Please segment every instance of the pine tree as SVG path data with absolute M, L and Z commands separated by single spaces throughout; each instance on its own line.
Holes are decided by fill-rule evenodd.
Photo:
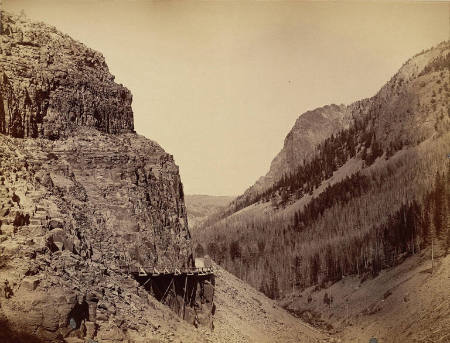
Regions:
M 441 232 L 443 228 L 443 198 L 442 194 L 443 189 L 443 185 L 441 184 L 441 180 L 439 172 L 436 175 L 435 185 L 435 189 L 433 193 L 434 206 L 433 217 L 433 222 L 436 233 L 436 236 L 439 237 Z
M 271 298 L 274 299 L 278 299 L 280 294 L 278 283 L 278 279 L 276 273 L 272 271 L 271 276 L 270 295 Z
M 424 199 L 424 204 L 422 214 L 421 229 L 422 227 L 422 238 L 423 244 L 422 248 L 427 245 L 430 244 L 431 240 L 431 220 L 430 216 L 431 204 L 431 195 L 427 194 Z

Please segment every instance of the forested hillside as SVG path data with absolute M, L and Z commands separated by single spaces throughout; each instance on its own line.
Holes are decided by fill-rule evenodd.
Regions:
M 352 122 L 348 127 L 322 140 L 312 155 L 305 159 L 293 170 L 286 170 L 271 187 L 257 194 L 239 197 L 225 210 L 210 218 L 202 230 L 197 231 L 194 237 L 198 244 L 196 251 L 205 251 L 224 267 L 274 299 L 296 288 L 303 288 L 315 284 L 327 284 L 350 274 L 375 275 L 382 269 L 396 264 L 406 256 L 428 248 L 432 243 L 435 255 L 448 254 L 449 242 L 450 171 L 448 155 L 450 148 L 450 112 L 448 106 L 449 91 L 450 44 L 445 42 L 436 47 L 418 54 L 406 62 L 399 71 L 374 97 L 353 103 L 345 109 L 351 113 Z

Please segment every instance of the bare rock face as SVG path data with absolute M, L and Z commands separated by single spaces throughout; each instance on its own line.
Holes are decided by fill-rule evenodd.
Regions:
M 291 172 L 314 154 L 316 147 L 326 138 L 338 132 L 343 129 L 348 128 L 352 119 L 351 111 L 344 105 L 333 105 L 335 104 L 322 107 L 306 112 L 299 116 L 290 132 L 288 134 L 285 139 L 283 148 L 273 160 L 271 164 L 269 172 L 258 180 L 246 193 L 263 192 L 271 186 L 285 174 Z
M 182 183 L 174 159 L 156 143 L 134 133 L 130 92 L 122 86 L 115 84 L 102 55 L 43 24 L 31 23 L 22 18 L 1 12 L 0 101 L 0 341 L 5 342 L 81 342 L 89 340 L 111 342 L 165 340 L 171 328 L 162 329 L 160 324 L 175 314 L 168 314 L 168 310 L 138 285 L 128 272 L 133 268 L 181 269 L 193 266 L 191 239 L 188 227 Z
M 51 249 L 66 250 L 97 261 L 107 260 L 113 268 L 139 266 L 149 268 L 186 268 L 190 262 L 190 235 L 188 229 L 183 190 L 178 170 L 171 155 L 165 153 L 159 145 L 143 137 L 133 134 L 111 135 L 103 134 L 95 130 L 82 128 L 76 131 L 74 135 L 65 140 L 54 143 L 50 141 L 42 141 L 40 149 L 32 144 L 25 152 L 29 154 L 28 165 L 39 169 L 37 177 L 40 182 L 44 182 L 47 190 L 51 196 L 41 206 L 46 213 L 47 241 Z M 38 151 L 52 162 L 46 164 L 36 152 Z
M 2 211 L 0 233 L 0 315 L 15 332 L 38 332 L 38 337 L 50 341 L 58 341 L 74 335 L 86 338 L 85 325 L 93 335 L 104 341 L 120 342 L 124 340 L 127 328 L 151 323 L 157 315 L 149 313 L 156 305 L 143 288 L 134 298 L 139 286 L 128 273 L 130 268 L 181 269 L 192 265 L 192 250 L 180 177 L 172 156 L 166 153 L 156 143 L 132 133 L 116 135 L 105 134 L 90 128 L 78 128 L 67 140 L 21 139 L 0 135 L 1 157 L 0 180 L 1 205 Z M 133 319 L 133 308 L 140 304 L 139 317 Z M 125 322 L 117 326 L 118 317 Z M 15 220 L 19 216 L 29 220 Z M 146 313 L 145 321 L 140 317 Z
M 82 125 L 93 127 L 108 133 L 133 132 L 133 116 L 131 106 L 132 97 L 128 89 L 114 82 L 114 76 L 110 74 L 104 58 L 101 54 L 91 49 L 50 27 L 41 23 L 32 23 L 22 18 L 1 11 L 0 48 L 0 132 L 15 137 L 45 137 L 53 139 L 66 135 L 71 128 Z
M 207 223 L 235 212 L 254 202 L 263 193 L 268 190 L 285 175 L 295 171 L 297 167 L 306 162 L 313 156 L 317 148 L 325 139 L 338 132 L 349 127 L 353 120 L 353 112 L 349 106 L 331 104 L 304 113 L 299 116 L 290 132 L 286 136 L 282 150 L 278 153 L 272 161 L 269 172 L 260 178 L 240 196 L 231 202 L 225 210 L 220 210 L 204 221 Z

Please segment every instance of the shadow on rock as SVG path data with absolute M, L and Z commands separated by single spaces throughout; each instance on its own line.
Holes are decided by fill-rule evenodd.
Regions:
M 5 343 L 45 343 L 45 341 L 33 335 L 23 332 L 18 332 L 13 330 L 9 325 L 8 321 L 0 321 L 0 342 Z

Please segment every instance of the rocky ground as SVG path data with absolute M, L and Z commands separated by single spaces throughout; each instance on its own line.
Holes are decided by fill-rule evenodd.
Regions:
M 370 338 L 375 337 L 381 343 L 410 342 L 448 342 L 450 338 L 450 299 L 448 291 L 448 286 L 450 278 L 450 256 L 442 255 L 435 260 L 433 273 L 431 269 L 430 250 L 428 249 L 412 257 L 407 258 L 399 266 L 383 271 L 375 278 L 354 276 L 346 278 L 325 288 L 311 287 L 300 293 L 296 292 L 279 303 L 313 325 L 328 331 L 335 339 L 339 339 L 343 342 L 368 342 Z M 331 303 L 324 300 L 333 298 Z
M 283 309 L 279 305 L 233 275 L 222 269 L 217 270 L 215 301 L 217 308 L 214 319 L 215 328 L 211 337 L 213 342 L 303 342 L 330 342 L 334 340 L 322 331 L 314 328 L 293 316 Z
M 120 267 L 133 261 L 152 262 L 161 267 L 172 265 L 181 267 L 187 260 L 189 251 L 184 208 L 178 193 L 179 178 L 178 171 L 170 157 L 156 144 L 134 134 L 111 136 L 92 129 L 81 128 L 68 140 L 22 139 L 0 136 L 1 156 L 0 190 L 1 194 L 0 259 L 0 342 L 25 342 L 44 340 L 48 342 L 138 342 L 294 342 L 316 342 L 327 337 L 295 318 L 263 295 L 230 274 L 218 268 L 216 279 L 214 329 L 209 324 L 197 327 L 183 320 L 174 312 L 154 298 Z M 212 309 L 200 303 L 193 308 L 193 315 L 201 319 Z M 146 240 L 155 242 L 154 250 L 141 246 Z M 136 252 L 148 252 L 141 257 L 132 255 Z

